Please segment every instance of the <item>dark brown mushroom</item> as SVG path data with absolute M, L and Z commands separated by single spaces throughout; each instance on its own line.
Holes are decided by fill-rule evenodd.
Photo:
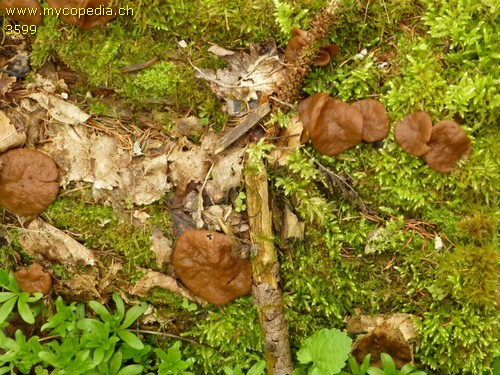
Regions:
M 432 120 L 426 112 L 421 111 L 406 116 L 395 124 L 395 129 L 394 133 L 396 142 L 401 146 L 404 151 L 415 156 L 421 156 L 427 153 L 430 149 L 427 144 L 431 138 L 432 124 Z
M 468 157 L 472 149 L 471 142 L 465 133 L 456 122 L 448 120 L 444 120 L 435 125 L 432 129 L 432 133 L 428 145 L 431 149 L 424 156 L 427 163 L 434 170 L 441 173 L 449 173 L 462 157 Z
M 16 214 L 28 216 L 38 214 L 45 210 L 57 197 L 59 189 L 59 185 L 57 181 L 59 177 L 59 171 L 55 163 L 51 157 L 39 151 L 31 149 L 19 148 L 10 150 L 0 155 L 0 206 Z
M 318 93 L 302 101 L 298 106 L 299 118 L 304 127 L 300 142 L 304 143 L 310 139 L 315 149 L 319 152 L 326 155 L 335 156 L 348 149 L 355 146 L 361 142 L 362 138 L 363 116 L 360 111 L 356 108 L 339 100 L 331 98 L 326 93 Z
M 111 0 L 47 0 L 50 7 L 54 9 L 60 10 L 60 16 L 61 20 L 72 25 L 76 25 L 85 30 L 106 25 L 108 22 L 116 17 L 116 10 L 110 6 Z
M 294 27 L 292 30 L 292 37 L 288 43 L 285 50 L 285 61 L 288 63 L 293 63 L 299 59 L 302 54 L 304 49 L 308 43 L 309 33 L 298 28 Z M 313 63 L 315 65 L 321 67 L 328 65 L 332 57 L 336 56 L 338 54 L 339 48 L 337 45 L 331 44 L 321 48 Z
M 212 231 L 200 230 L 191 230 L 183 233 L 177 241 L 174 252 L 173 261 L 175 272 L 186 286 L 198 296 L 210 303 L 221 306 L 225 305 L 236 298 L 247 294 L 251 291 L 252 279 L 251 263 L 247 260 L 237 258 L 235 254 L 236 243 L 227 235 Z
M 390 118 L 383 104 L 379 100 L 364 99 L 350 104 L 359 109 L 363 116 L 363 128 L 362 137 L 365 142 L 375 142 L 383 139 L 390 133 Z
M 42 9 L 40 5 L 37 0 L 0 0 L 0 10 L 10 18 L 24 24 L 33 25 L 40 25 L 42 22 Z M 20 10 L 24 11 L 24 14 L 19 14 L 21 13 L 16 10 Z M 14 14 L 8 14 L 12 12 Z M 9 9 L 9 12 L 6 10 Z
M 44 271 L 41 265 L 37 263 L 33 263 L 29 268 L 22 269 L 14 273 L 14 277 L 18 283 L 21 291 L 32 293 L 40 293 L 47 294 L 51 291 L 52 285 L 52 279 L 50 274 L 45 272 Z

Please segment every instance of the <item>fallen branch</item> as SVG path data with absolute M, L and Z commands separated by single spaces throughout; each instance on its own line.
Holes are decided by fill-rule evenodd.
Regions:
M 279 265 L 274 245 L 272 229 L 272 218 L 268 202 L 268 179 L 266 170 L 261 158 L 257 165 L 252 165 L 245 174 L 247 202 L 247 208 L 252 242 L 256 245 L 257 251 L 252 260 L 253 272 L 253 285 L 252 292 L 255 304 L 258 310 L 260 320 L 264 334 L 264 353 L 267 363 L 268 374 L 277 375 L 286 375 L 291 373 L 293 369 L 290 350 L 288 326 L 285 317 L 281 291 L 278 284 L 279 280 Z

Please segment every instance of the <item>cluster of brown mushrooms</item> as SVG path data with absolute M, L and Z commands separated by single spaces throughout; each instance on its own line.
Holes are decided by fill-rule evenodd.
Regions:
M 309 44 L 309 33 L 298 28 L 294 27 L 292 30 L 292 37 L 288 43 L 285 50 L 285 61 L 288 63 L 294 63 L 302 54 L 303 49 Z M 338 54 L 339 50 L 338 45 L 330 44 L 320 49 L 313 63 L 315 66 L 322 67 L 328 65 L 332 57 Z
M 116 17 L 116 11 L 109 11 L 110 0 L 71 0 L 67 1 L 55 0 L 47 0 L 48 5 L 53 11 L 55 16 L 58 12 L 61 19 L 68 24 L 75 25 L 85 30 L 97 27 L 103 26 Z M 6 9 L 11 8 L 37 9 L 36 15 L 26 14 L 22 15 L 18 14 L 7 16 L 21 23 L 32 25 L 40 25 L 43 20 L 43 12 L 38 0 L 0 0 L 0 10 L 6 14 Z M 79 16 L 74 14 L 77 9 L 92 9 L 92 12 L 86 11 L 84 16 Z M 62 11 L 63 8 L 67 9 L 65 16 Z
M 40 151 L 32 149 L 20 148 L 16 148 L 0 154 L 0 206 L 13 213 L 24 216 L 38 215 L 48 207 L 57 197 L 59 190 L 59 171 L 57 165 L 51 157 Z
M 331 156 L 335 156 L 350 148 L 355 146 L 362 142 L 375 142 L 383 139 L 390 133 L 390 119 L 382 103 L 376 100 L 362 100 L 348 104 L 330 97 L 324 93 L 317 93 L 301 101 L 298 106 L 299 119 L 303 125 L 303 131 L 301 137 L 301 144 L 311 140 L 313 147 L 320 153 Z M 441 173 L 449 173 L 461 158 L 470 154 L 471 150 L 471 141 L 456 122 L 448 120 L 442 121 L 433 126 L 430 116 L 425 112 L 416 112 L 405 117 L 395 123 L 395 141 L 402 146 L 403 150 L 415 156 L 424 156 L 426 162 L 434 170 Z
M 298 107 L 299 118 L 304 127 L 301 137 L 301 144 L 311 140 L 313 147 L 320 153 L 331 156 L 337 155 L 362 142 L 374 142 L 384 139 L 390 132 L 390 119 L 382 103 L 376 100 L 362 100 L 349 104 L 333 98 L 324 93 L 317 93 L 301 101 Z
M 395 140 L 405 152 L 418 157 L 423 156 L 428 165 L 437 172 L 444 173 L 449 173 L 462 157 L 466 157 L 470 154 L 472 146 L 470 140 L 465 133 L 456 122 L 448 120 L 443 120 L 433 126 L 431 118 L 426 112 L 421 111 L 406 116 L 395 124 Z

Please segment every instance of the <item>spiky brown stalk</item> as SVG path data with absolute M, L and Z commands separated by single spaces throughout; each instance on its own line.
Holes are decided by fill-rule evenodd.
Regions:
M 284 78 L 279 88 L 278 95 L 283 102 L 292 103 L 300 98 L 300 91 L 306 76 L 310 72 L 312 64 L 320 49 L 322 41 L 327 38 L 334 24 L 336 13 L 341 0 L 331 0 L 318 14 L 312 24 L 312 30 L 308 33 L 306 46 L 302 50 L 301 54 L 298 59 L 287 67 Z

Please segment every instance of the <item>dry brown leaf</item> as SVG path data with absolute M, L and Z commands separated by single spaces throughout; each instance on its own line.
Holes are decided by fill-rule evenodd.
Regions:
M 141 296 L 147 296 L 151 289 L 156 288 L 156 287 L 168 290 L 176 294 L 198 303 L 202 303 L 200 299 L 192 295 L 185 290 L 177 283 L 176 279 L 172 277 L 159 272 L 154 271 L 150 270 L 142 270 L 145 274 L 132 288 L 130 291 L 131 294 Z
M 7 93 L 11 91 L 11 88 L 14 82 L 15 83 L 17 79 L 18 78 L 14 77 L 7 76 L 5 77 L 0 78 L 0 98 L 1 98 Z
M 160 228 L 156 227 L 152 227 L 152 232 L 150 238 L 150 246 L 151 250 L 156 256 L 156 266 L 161 269 L 166 263 L 171 263 L 172 253 L 173 253 L 172 240 L 171 240 L 164 236 Z
M 285 165 L 289 155 L 301 146 L 300 139 L 303 130 L 303 126 L 297 116 L 291 119 L 291 123 L 288 128 L 284 129 L 280 132 L 280 139 L 276 148 L 271 151 L 269 159 L 270 163 L 275 163 L 279 166 L 283 166 Z
M 10 119 L 6 116 L 4 112 L 0 111 L 0 153 L 12 148 L 21 147 L 25 143 L 26 139 L 26 134 L 23 132 L 18 132 L 13 124 L 10 123 Z
M 252 100 L 257 100 L 260 94 L 265 96 L 275 92 L 276 88 L 282 77 L 282 66 L 274 41 L 270 41 L 267 45 L 263 46 L 252 44 L 250 48 L 250 53 L 243 52 L 238 54 L 218 47 L 211 47 L 213 53 L 224 58 L 228 63 L 228 68 L 215 70 L 196 68 L 195 77 L 204 79 L 209 81 L 211 88 L 214 93 L 228 102 L 228 108 L 240 108 L 245 109 L 245 106 L 240 106 L 234 103 L 234 100 L 246 103 Z
M 43 221 L 37 218 L 30 223 L 27 228 L 21 230 L 19 239 L 22 247 L 33 256 L 42 256 L 46 259 L 60 263 L 64 265 L 95 265 L 96 259 L 92 251 L 88 249 L 62 231 Z
M 84 123 L 90 116 L 75 105 L 58 98 L 57 96 L 40 92 L 36 92 L 26 96 L 38 102 L 40 106 L 48 110 L 54 119 L 65 124 L 74 125 L 80 123 Z

